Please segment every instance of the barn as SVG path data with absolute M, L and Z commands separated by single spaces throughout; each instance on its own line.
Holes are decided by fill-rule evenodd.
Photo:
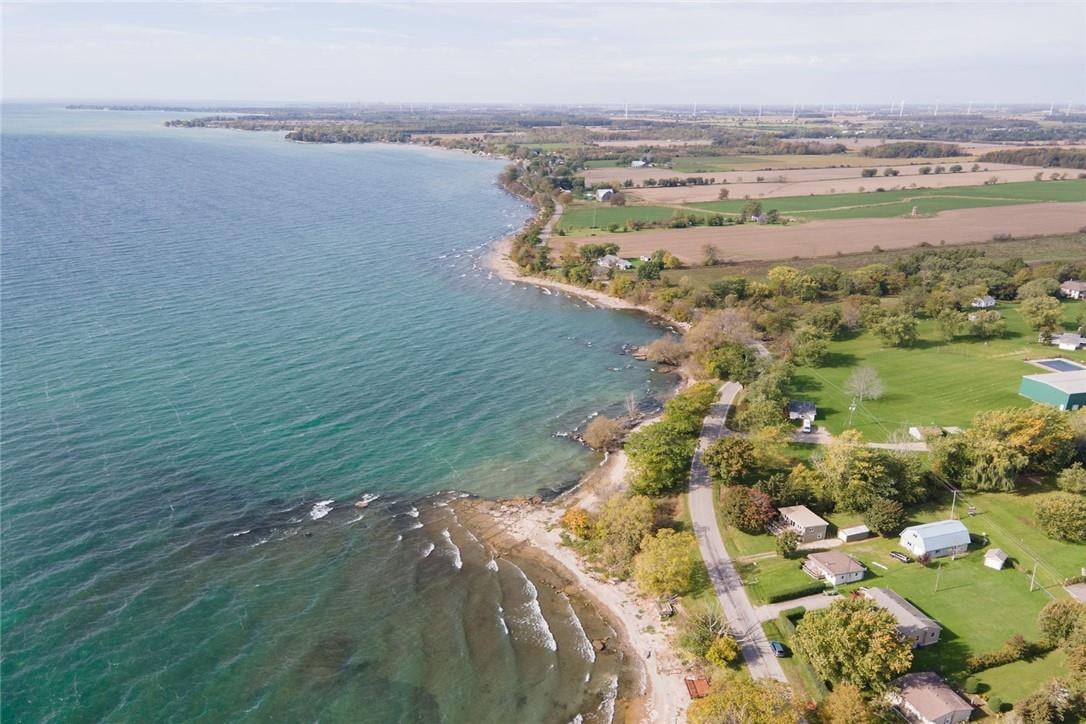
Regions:
M 1086 404 L 1086 369 L 1024 376 L 1018 393 L 1035 401 L 1055 406 L 1062 410 L 1076 410 Z

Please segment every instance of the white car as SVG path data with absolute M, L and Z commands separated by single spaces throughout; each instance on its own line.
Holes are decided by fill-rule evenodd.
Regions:
M 802 422 L 801 428 L 801 432 L 806 433 L 812 433 L 813 424 L 812 420 L 808 418 L 804 418 Z

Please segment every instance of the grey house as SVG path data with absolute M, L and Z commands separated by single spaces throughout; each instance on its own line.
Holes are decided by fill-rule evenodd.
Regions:
M 884 588 L 866 588 L 861 591 L 863 596 L 871 600 L 878 606 L 890 612 L 897 622 L 897 629 L 899 633 L 913 642 L 914 647 L 928 646 L 938 642 L 941 634 L 941 626 L 893 590 Z
M 783 528 L 795 531 L 801 544 L 825 539 L 830 524 L 805 506 L 794 506 L 779 508 Z

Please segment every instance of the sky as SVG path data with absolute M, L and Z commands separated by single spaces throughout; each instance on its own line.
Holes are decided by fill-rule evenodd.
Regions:
M 0 10 L 3 42 L 2 96 L 5 100 L 168 101 L 561 103 L 566 104 L 703 104 L 996 103 L 1086 104 L 1086 2 L 870 2 L 640 3 L 630 0 L 620 3 L 232 3 L 3 3 Z

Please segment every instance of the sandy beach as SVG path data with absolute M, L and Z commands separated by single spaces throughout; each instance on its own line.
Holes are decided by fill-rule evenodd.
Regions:
M 532 558 L 570 582 L 569 593 L 588 601 L 610 624 L 621 640 L 606 643 L 607 647 L 620 647 L 629 660 L 631 679 L 616 704 L 615 721 L 682 722 L 689 699 L 683 680 L 684 666 L 675 656 L 668 639 L 669 625 L 661 620 L 652 600 L 638 592 L 631 583 L 604 580 L 588 570 L 576 552 L 562 544 L 558 520 L 565 509 L 573 505 L 595 509 L 608 497 L 625 490 L 626 456 L 620 450 L 586 475 L 581 484 L 549 503 L 533 503 L 525 500 L 503 501 L 467 500 L 462 504 L 469 509 L 458 513 L 478 535 L 500 553 Z

